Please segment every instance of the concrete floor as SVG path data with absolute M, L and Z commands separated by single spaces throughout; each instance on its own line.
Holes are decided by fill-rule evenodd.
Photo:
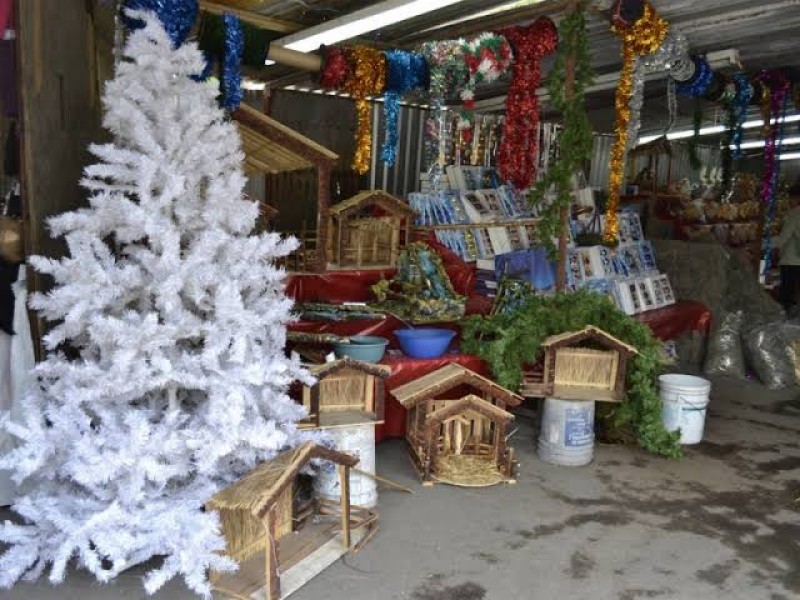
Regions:
M 797 390 L 771 394 L 758 385 L 716 380 L 705 442 L 688 450 L 683 461 L 657 459 L 634 448 L 599 446 L 594 464 L 577 470 L 542 464 L 535 455 L 531 429 L 523 421 L 514 441 L 521 463 L 519 482 L 513 486 L 482 489 L 419 486 L 401 442 L 385 442 L 378 447 L 379 473 L 414 488 L 414 495 L 382 490 L 380 505 L 380 532 L 359 555 L 340 561 L 291 597 L 295 600 L 514 600 L 518 599 L 565 600 L 709 599 L 784 600 L 800 597 L 800 403 Z M 81 574 L 73 573 L 65 584 L 55 589 L 44 583 L 22 585 L 0 595 L 3 600 L 87 600 L 144 597 L 136 572 L 126 574 L 114 586 L 100 587 Z M 180 584 L 174 583 L 152 598 L 159 600 L 192 598 Z

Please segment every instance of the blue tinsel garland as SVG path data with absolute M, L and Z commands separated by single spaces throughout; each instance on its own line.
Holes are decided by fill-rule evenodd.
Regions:
M 243 96 L 241 85 L 241 67 L 244 45 L 243 29 L 239 17 L 230 13 L 224 13 L 223 18 L 225 29 L 225 52 L 223 62 L 221 86 L 223 94 L 223 107 L 229 111 L 235 110 L 241 103 Z
M 692 97 L 702 97 L 707 93 L 713 79 L 713 71 L 708 63 L 705 59 L 698 57 L 692 57 L 695 64 L 695 74 L 688 82 L 680 84 L 676 87 L 676 92 L 681 95 Z
M 742 157 L 741 147 L 743 136 L 743 127 L 753 95 L 753 88 L 748 78 L 743 73 L 736 73 L 733 77 L 736 90 L 736 94 L 733 102 L 732 109 L 735 115 L 736 123 L 732 138 L 734 149 L 733 159 L 738 160 Z
M 196 20 L 198 13 L 198 0 L 125 0 L 121 12 L 121 18 L 127 29 L 134 30 L 145 26 L 142 20 L 129 17 L 126 13 L 126 9 L 134 10 L 153 11 L 162 23 L 176 48 L 183 44 Z
M 400 50 L 390 50 L 385 52 L 387 68 L 386 87 L 384 109 L 386 134 L 384 143 L 381 150 L 381 160 L 389 166 L 393 166 L 396 160 L 398 143 L 398 116 L 401 96 L 417 88 L 426 89 L 429 85 L 429 72 L 427 62 L 423 56 Z

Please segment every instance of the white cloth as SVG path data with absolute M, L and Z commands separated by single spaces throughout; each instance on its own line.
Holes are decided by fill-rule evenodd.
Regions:
M 30 374 L 35 362 L 33 344 L 27 310 L 27 296 L 25 267 L 21 265 L 17 282 L 12 285 L 15 297 L 13 328 L 15 335 L 11 336 L 0 330 L 0 411 L 10 411 L 13 419 L 21 419 L 21 400 L 31 379 Z M 13 504 L 16 487 L 7 471 L 0 471 L 0 506 Z M 13 439 L 5 433 L 0 432 L 0 455 L 12 449 Z

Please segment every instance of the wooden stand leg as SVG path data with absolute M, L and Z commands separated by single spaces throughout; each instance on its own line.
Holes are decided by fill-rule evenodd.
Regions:
M 267 545 L 265 549 L 265 559 L 266 563 L 265 567 L 265 589 L 268 600 L 280 600 L 280 582 L 278 572 L 278 559 L 276 551 L 276 512 L 274 507 L 268 511 L 267 518 Z
M 351 543 L 350 518 L 350 497 L 349 482 L 350 470 L 348 466 L 344 465 L 338 465 L 341 489 L 341 500 L 342 540 L 344 548 L 349 550 Z

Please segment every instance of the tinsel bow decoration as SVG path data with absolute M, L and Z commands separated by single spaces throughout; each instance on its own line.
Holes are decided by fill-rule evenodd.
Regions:
M 508 72 L 513 60 L 513 53 L 510 45 L 504 36 L 490 33 L 485 33 L 475 38 L 464 42 L 462 46 L 462 54 L 468 70 L 469 76 L 460 93 L 460 97 L 463 103 L 463 108 L 459 117 L 458 126 L 462 133 L 462 137 L 465 143 L 471 143 L 474 123 L 475 93 L 478 86 L 485 83 L 492 83 Z
M 323 64 L 320 75 L 320 84 L 327 89 L 338 90 L 342 89 L 350 74 L 351 64 L 349 60 L 345 49 L 333 46 L 322 46 L 321 51 Z
M 401 96 L 417 89 L 427 89 L 430 83 L 430 76 L 427 62 L 423 56 L 402 50 L 390 50 L 385 52 L 387 74 L 384 101 L 385 129 L 385 140 L 381 150 L 381 158 L 384 163 L 390 166 L 395 165 L 398 143 L 398 115 Z
M 669 31 L 669 23 L 660 17 L 653 6 L 645 1 L 643 14 L 632 26 L 626 27 L 612 26 L 612 30 L 622 41 L 622 53 L 623 63 L 615 98 L 616 117 L 615 130 L 616 138 L 612 148 L 609 169 L 609 197 L 607 203 L 604 237 L 604 243 L 615 246 L 618 242 L 619 224 L 617 215 L 622 188 L 626 153 L 627 153 L 629 127 L 631 119 L 631 100 L 634 89 L 634 74 L 637 58 L 652 54 L 661 47 Z
M 514 59 L 511 70 L 512 77 L 506 101 L 506 114 L 503 137 L 498 153 L 498 167 L 501 177 L 512 184 L 518 190 L 528 189 L 535 182 L 538 142 L 539 106 L 536 91 L 541 83 L 541 59 L 556 51 L 558 44 L 558 33 L 554 21 L 542 16 L 529 26 L 514 26 L 500 31 L 510 43 L 514 54 Z
M 369 96 L 377 96 L 383 94 L 386 84 L 386 58 L 383 52 L 375 49 L 363 46 L 356 46 L 348 51 L 348 56 L 351 67 L 348 76 L 343 85 L 343 90 L 351 95 L 355 101 L 357 113 L 356 138 L 356 145 L 352 167 L 355 172 L 362 175 L 368 172 L 370 168 L 372 140 Z
M 144 21 L 128 15 L 127 10 L 144 11 L 151 11 L 155 12 L 173 43 L 174 48 L 180 47 L 185 41 L 197 18 L 198 12 L 198 0 L 125 0 L 121 7 L 121 20 L 129 30 L 135 30 L 144 27 Z

